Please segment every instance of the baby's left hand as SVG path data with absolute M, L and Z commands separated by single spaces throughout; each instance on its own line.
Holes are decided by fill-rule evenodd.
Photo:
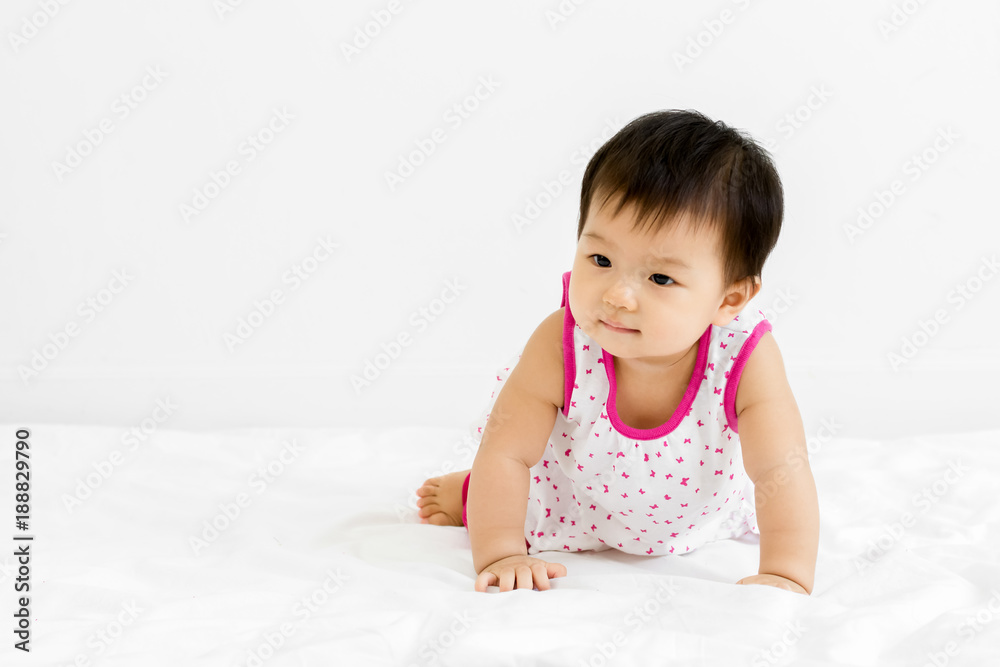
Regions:
M 745 577 L 735 583 L 740 584 L 755 584 L 768 585 L 798 593 L 809 595 L 809 593 L 799 584 L 791 580 L 778 575 L 768 574 L 759 574 Z

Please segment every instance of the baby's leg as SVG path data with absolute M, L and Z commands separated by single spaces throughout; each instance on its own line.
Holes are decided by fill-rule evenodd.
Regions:
M 429 523 L 434 525 L 463 526 L 463 485 L 471 470 L 465 470 L 427 479 L 417 491 L 419 497 L 417 503 L 422 523 Z

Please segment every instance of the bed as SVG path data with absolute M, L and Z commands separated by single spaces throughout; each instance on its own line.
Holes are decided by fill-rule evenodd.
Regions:
M 886 441 L 830 437 L 812 444 L 810 457 L 819 492 L 822 528 L 814 591 L 810 597 L 760 585 L 734 586 L 739 578 L 756 573 L 758 545 L 749 538 L 714 543 L 684 556 L 648 558 L 611 551 L 552 555 L 569 569 L 548 591 L 477 592 L 467 530 L 418 523 L 415 490 L 428 476 L 471 467 L 476 441 L 462 428 L 176 430 L 56 425 L 30 425 L 31 500 L 28 530 L 11 529 L 0 567 L 8 639 L 17 622 L 19 564 L 14 550 L 30 542 L 30 664 L 62 665 L 664 665 L 994 665 L 1000 652 L 1000 503 L 987 493 L 1000 477 L 1000 431 L 929 435 Z M 9 424 L 0 462 L 0 494 L 13 524 L 14 433 L 25 425 Z M 5 642 L 2 664 L 29 664 L 13 642 Z

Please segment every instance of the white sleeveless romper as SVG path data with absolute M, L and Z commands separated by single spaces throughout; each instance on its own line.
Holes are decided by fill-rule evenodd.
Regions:
M 525 533 L 529 553 L 616 549 L 636 555 L 685 554 L 707 543 L 759 532 L 755 519 L 754 487 L 744 469 L 735 413 L 735 396 L 742 370 L 761 336 L 772 328 L 763 313 L 750 304 L 725 327 L 710 325 L 700 339 L 694 371 L 678 408 L 666 423 L 652 429 L 635 429 L 621 422 L 615 407 L 616 384 L 613 357 L 593 341 L 575 322 L 567 301 L 571 271 L 563 274 L 565 395 L 541 460 L 531 470 Z M 472 437 L 481 442 L 482 430 L 519 353 L 497 376 L 498 382 L 486 409 L 472 428 Z

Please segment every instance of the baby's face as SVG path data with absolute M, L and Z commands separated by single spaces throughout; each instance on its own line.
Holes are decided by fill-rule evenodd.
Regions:
M 614 357 L 667 366 L 682 358 L 699 339 L 710 323 L 725 325 L 732 319 L 719 311 L 724 299 L 722 260 L 718 251 L 718 232 L 704 229 L 696 236 L 685 223 L 654 233 L 632 231 L 633 206 L 626 206 L 616 217 L 610 218 L 613 201 L 598 212 L 591 208 L 579 241 L 572 271 L 569 294 L 570 307 L 578 326 Z

